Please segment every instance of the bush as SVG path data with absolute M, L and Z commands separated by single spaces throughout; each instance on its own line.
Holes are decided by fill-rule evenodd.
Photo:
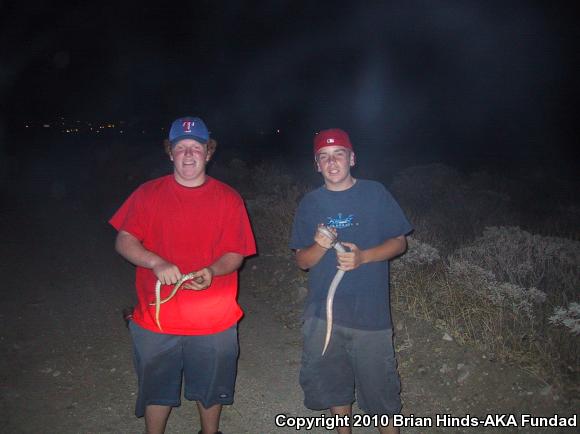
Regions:
M 530 234 L 516 227 L 503 228 L 486 228 L 483 235 L 471 244 L 461 248 L 444 260 L 431 245 L 410 238 L 407 254 L 392 263 L 393 299 L 396 306 L 415 315 L 429 320 L 443 328 L 461 342 L 468 342 L 479 346 L 502 360 L 516 361 L 555 383 L 573 385 L 579 373 L 580 353 L 578 343 L 580 328 L 580 304 L 571 302 L 566 308 L 559 305 L 565 294 L 572 294 L 578 282 L 578 257 L 580 243 L 569 240 Z
M 246 201 L 253 225 L 258 245 L 262 254 L 287 257 L 293 254 L 288 246 L 294 215 L 300 201 L 303 196 L 310 188 L 300 183 L 296 184 L 290 175 L 270 165 L 260 165 L 253 168 L 251 177 L 254 188 L 254 196 Z
M 569 329 L 572 334 L 576 335 L 580 335 L 580 303 L 574 302 L 567 307 L 558 306 L 554 308 L 554 313 L 549 319 L 550 323 L 556 326 L 560 326 Z
M 465 176 L 446 166 L 440 164 L 409 168 L 396 175 L 390 188 L 415 227 L 414 235 L 408 238 L 408 252 L 392 262 L 392 298 L 394 307 L 430 321 L 455 337 L 459 342 L 477 345 L 495 358 L 514 361 L 536 372 L 551 383 L 577 385 L 580 362 L 580 305 L 576 302 L 580 270 L 580 242 L 565 238 L 539 235 L 521 229 L 519 221 L 530 223 L 530 217 L 522 218 L 522 210 L 515 207 L 511 196 L 519 191 L 502 178 L 485 172 Z M 290 258 L 291 253 L 287 246 L 295 211 L 301 198 L 312 187 L 295 182 L 295 178 L 274 165 L 260 165 L 249 170 L 236 163 L 236 169 L 228 172 L 244 171 L 248 206 L 261 254 Z M 552 219 L 552 229 L 559 227 L 559 221 Z M 561 204 L 572 210 L 577 209 L 570 205 Z
M 573 298 L 580 278 L 580 242 L 556 237 L 548 237 L 532 234 L 517 227 L 489 227 L 484 229 L 483 235 L 474 241 L 471 245 L 458 249 L 454 257 L 482 267 L 493 272 L 502 281 L 526 287 L 537 287 L 550 294 L 554 303 L 567 302 L 567 298 Z
M 258 245 L 262 254 L 269 254 L 277 256 L 289 256 L 291 252 L 288 246 L 294 214 L 300 199 L 304 193 L 302 189 L 295 186 L 286 188 L 283 199 L 274 195 L 260 195 L 253 199 L 247 201 L 248 208 L 254 228 L 254 232 L 257 240 Z
M 503 192 L 490 189 L 489 176 L 482 174 L 476 177 L 467 177 L 442 164 L 410 167 L 395 176 L 390 188 L 415 227 L 415 234 L 422 240 L 427 242 L 447 254 L 473 240 L 480 232 L 482 227 L 486 226 L 507 224 L 514 221 L 514 213 L 510 207 L 510 197 Z

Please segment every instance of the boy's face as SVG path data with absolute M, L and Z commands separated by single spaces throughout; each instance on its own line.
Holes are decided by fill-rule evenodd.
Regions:
M 207 145 L 201 143 L 193 139 L 183 139 L 176 143 L 171 150 L 170 157 L 174 165 L 174 174 L 177 181 L 184 186 L 193 187 L 201 185 L 205 180 L 205 168 L 210 157 L 207 151 Z
M 355 163 L 354 153 L 349 149 L 342 146 L 327 146 L 320 149 L 315 158 L 317 169 L 322 175 L 328 188 L 332 190 L 339 190 L 349 188 L 352 184 L 352 179 L 350 173 L 350 169 Z

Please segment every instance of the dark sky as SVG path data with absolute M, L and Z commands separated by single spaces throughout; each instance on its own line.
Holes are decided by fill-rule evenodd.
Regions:
M 30 118 L 51 119 L 58 115 L 84 119 L 131 119 L 166 125 L 174 118 L 186 114 L 202 115 L 214 133 L 230 140 L 280 128 L 286 144 L 309 142 L 313 131 L 336 126 L 347 129 L 356 140 L 372 148 L 400 152 L 502 154 L 550 153 L 565 156 L 572 152 L 575 138 L 576 106 L 578 99 L 576 18 L 563 2 L 510 1 L 506 2 L 473 1 L 327 2 L 272 1 L 212 1 L 168 2 L 166 6 L 118 2 L 61 2 L 58 8 L 50 1 L 3 2 L 0 11 L 0 97 L 6 126 Z

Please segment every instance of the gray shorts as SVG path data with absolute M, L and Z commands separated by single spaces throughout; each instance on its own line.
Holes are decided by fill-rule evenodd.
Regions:
M 132 320 L 129 326 L 133 342 L 134 363 L 138 378 L 139 389 L 135 412 L 137 417 L 144 416 L 146 405 L 180 406 L 181 400 L 181 386 L 183 377 L 185 399 L 199 401 L 207 408 L 215 404 L 232 404 L 233 400 L 239 350 L 236 325 L 222 332 L 209 335 L 186 336 L 155 333 L 140 327 Z
M 334 324 L 330 343 L 324 356 L 321 355 L 326 333 L 326 321 L 319 318 L 307 318 L 303 326 L 304 347 L 300 377 L 300 383 L 305 395 L 304 405 L 311 410 L 322 410 L 332 407 L 352 404 L 356 399 L 360 408 L 368 414 L 391 415 L 400 413 L 401 408 L 400 393 L 400 383 L 394 351 L 392 329 L 378 330 L 362 330 L 347 328 Z

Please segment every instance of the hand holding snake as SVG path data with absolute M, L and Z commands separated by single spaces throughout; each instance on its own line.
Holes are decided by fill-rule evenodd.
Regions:
M 322 353 L 324 355 L 328 347 L 331 336 L 333 324 L 333 302 L 336 291 L 337 288 L 344 275 L 345 271 L 339 267 L 330 285 L 327 296 L 326 303 L 326 313 L 327 327 L 324 347 Z M 327 248 L 324 244 L 325 241 L 320 240 L 320 236 L 326 237 L 329 241 L 329 247 L 328 248 L 333 247 L 340 253 L 346 253 L 346 250 L 343 246 L 337 239 L 337 234 L 335 229 L 331 229 L 323 225 L 318 225 L 315 241 L 323 247 Z
M 362 263 L 362 252 L 356 244 L 348 242 L 340 242 L 343 246 L 348 248 L 351 251 L 343 252 L 337 251 L 337 257 L 339 265 L 338 268 L 344 271 L 350 271 L 355 269 L 359 267 Z
M 160 311 L 161 305 L 167 302 L 173 298 L 181 287 L 193 290 L 202 290 L 206 289 L 210 286 L 213 279 L 213 270 L 209 267 L 204 268 L 196 272 L 192 272 L 182 275 L 177 266 L 168 262 L 163 262 L 153 267 L 153 271 L 158 279 L 155 288 L 155 301 L 149 305 L 155 305 L 156 311 L 155 317 L 157 325 L 162 332 L 163 330 L 160 321 Z M 172 291 L 168 297 L 161 299 L 161 287 L 163 283 L 168 284 L 174 284 Z

